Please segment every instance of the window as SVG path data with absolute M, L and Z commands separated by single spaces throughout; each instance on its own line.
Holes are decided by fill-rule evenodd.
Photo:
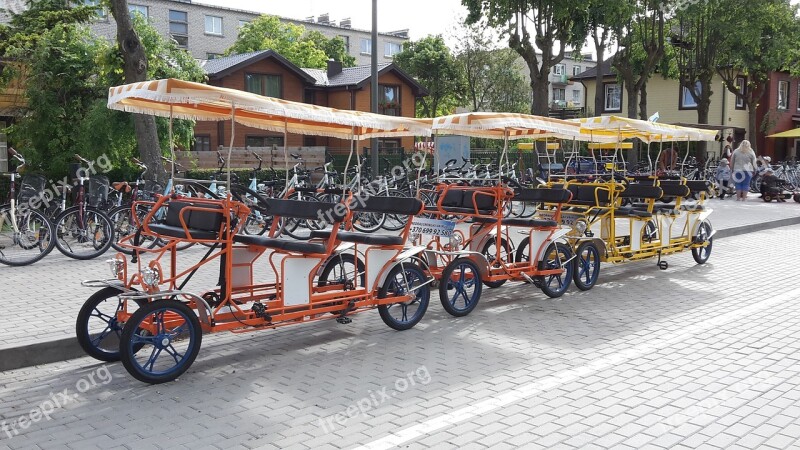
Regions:
M 777 108 L 783 110 L 788 109 L 789 85 L 788 81 L 778 81 L 778 91 Z
M 800 111 L 800 82 L 798 82 L 797 86 L 798 90 L 798 94 L 797 109 L 798 110 Z
M 400 87 L 395 85 L 379 85 L 379 113 L 384 115 L 397 116 L 401 116 L 400 99 Z
M 578 89 L 573 89 L 572 92 L 572 102 L 575 103 L 580 103 L 582 100 L 581 91 Z
M 681 93 L 679 109 L 697 109 L 697 103 L 688 88 L 682 86 Z M 696 81 L 694 87 L 694 93 L 699 97 L 702 92 L 702 85 L 700 81 Z
M 378 139 L 378 147 L 379 151 L 383 154 L 399 154 L 401 149 L 401 139 Z
M 246 147 L 271 147 L 273 146 L 282 147 L 284 144 L 283 136 L 269 136 L 264 135 L 260 136 L 246 136 L 245 143 Z
M 745 104 L 744 97 L 746 94 L 746 77 L 737 77 L 735 81 L 735 85 L 738 92 L 742 97 L 741 99 L 737 94 L 735 101 L 735 109 L 741 110 L 746 109 Z
M 205 18 L 205 33 L 209 34 L 218 35 L 223 35 L 222 22 L 222 17 L 214 16 L 210 16 L 206 15 Z
M 95 7 L 97 16 L 99 20 L 108 21 L 108 12 L 105 8 L 100 5 L 100 0 L 83 0 L 83 5 Z
M 553 101 L 556 102 L 561 102 L 565 101 L 565 89 L 563 88 L 553 88 Z
M 573 66 L 573 76 L 575 76 L 579 75 L 582 71 L 582 69 L 580 65 L 575 65 L 577 66 Z
M 338 35 L 337 37 L 341 39 L 344 43 L 345 49 L 348 54 L 350 51 L 350 37 L 345 35 Z
M 183 48 L 188 48 L 188 13 L 184 11 L 169 10 L 169 30 L 171 38 L 175 41 L 177 46 Z
M 387 42 L 385 44 L 385 57 L 393 57 L 393 56 L 401 51 L 401 46 L 399 43 Z
M 621 111 L 621 86 L 616 83 L 610 83 L 604 85 L 605 94 L 604 109 L 605 112 L 617 112 Z
M 238 22 L 238 28 L 240 28 L 240 29 L 246 25 L 252 23 L 248 20 L 239 19 Z
M 149 16 L 148 11 L 148 7 L 143 5 L 131 4 L 129 4 L 129 12 L 133 17 L 133 14 L 137 13 L 142 15 L 142 16 L 146 18 Z
M 281 98 L 282 94 L 282 84 L 280 75 L 252 74 L 245 74 L 245 91 L 260 95 L 272 97 Z
M 195 151 L 211 151 L 211 140 L 209 135 L 201 135 L 199 136 L 195 136 L 195 138 L 192 150 Z
M 371 39 L 361 38 L 360 43 L 360 53 L 363 54 L 367 54 L 371 55 L 372 51 L 372 43 Z
M 566 73 L 566 69 L 564 64 L 556 64 L 553 68 L 555 76 L 556 75 L 563 75 Z
M 215 53 L 207 53 L 207 60 L 211 60 L 225 56 L 223 54 Z

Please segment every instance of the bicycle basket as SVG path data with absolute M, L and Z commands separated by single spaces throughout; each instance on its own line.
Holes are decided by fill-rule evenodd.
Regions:
M 110 189 L 110 183 L 108 177 L 101 175 L 92 175 L 86 183 L 86 201 L 89 206 L 96 207 L 103 207 L 107 202 Z
M 156 182 L 151 180 L 145 180 L 140 185 L 138 191 L 136 200 L 147 201 L 155 201 L 156 195 L 163 194 L 164 188 L 163 186 Z
M 21 181 L 17 198 L 17 203 L 20 204 L 28 203 L 35 198 L 41 198 L 48 184 L 47 180 L 44 176 L 35 174 L 26 174 Z

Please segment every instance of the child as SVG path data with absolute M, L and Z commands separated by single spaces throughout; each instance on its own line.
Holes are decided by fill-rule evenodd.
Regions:
M 728 190 L 729 181 L 731 177 L 731 172 L 728 160 L 725 158 L 720 159 L 720 160 L 715 173 L 715 178 L 717 181 L 720 188 L 720 193 L 719 195 L 720 199 L 724 199 L 726 194 Z

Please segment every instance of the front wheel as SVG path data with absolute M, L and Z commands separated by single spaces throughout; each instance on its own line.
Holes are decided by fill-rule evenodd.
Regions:
M 125 368 L 133 377 L 146 383 L 157 384 L 175 380 L 191 366 L 199 351 L 202 340 L 202 332 L 199 321 L 193 310 L 177 300 L 156 300 L 145 305 L 136 311 L 125 324 L 121 337 L 120 348 L 120 357 Z
M 10 205 L 5 205 L 0 208 L 0 263 L 12 266 L 23 266 L 35 263 L 46 256 L 51 251 L 55 244 L 55 237 L 53 225 L 43 214 L 36 210 L 17 208 L 12 212 Z
M 82 212 L 79 207 L 73 207 L 61 213 L 55 220 L 55 229 L 56 237 L 55 244 L 59 251 L 65 255 L 74 259 L 85 260 L 96 258 L 106 252 L 111 246 L 114 236 L 112 223 L 106 214 L 92 207 L 87 207 Z
M 713 237 L 711 237 L 712 229 L 710 223 L 704 220 L 698 227 L 695 237 L 695 244 L 708 244 L 702 247 L 692 248 L 691 252 L 694 259 L 698 264 L 704 264 L 709 259 L 712 249 Z
M 498 261 L 498 251 L 496 243 L 497 242 L 496 238 L 491 238 L 484 246 L 481 253 L 485 256 L 491 267 L 497 268 L 509 263 L 514 263 L 514 256 L 511 247 L 506 239 L 501 238 L 501 246 L 499 254 L 500 259 Z M 491 281 L 484 280 L 483 284 L 490 288 L 497 288 L 503 285 L 507 280 Z
M 456 317 L 466 316 L 476 307 L 480 299 L 482 288 L 480 273 L 476 264 L 467 258 L 459 258 L 448 264 L 442 273 L 439 290 L 441 304 L 448 313 Z
M 130 313 L 144 304 L 145 300 L 133 300 L 126 302 L 116 298 L 123 290 L 113 287 L 106 287 L 90 296 L 79 311 L 76 322 L 76 334 L 77 340 L 82 349 L 90 356 L 101 361 L 113 362 L 120 360 L 119 344 L 122 331 L 125 322 L 119 320 L 119 312 Z
M 584 291 L 591 289 L 596 283 L 599 276 L 600 266 L 600 255 L 599 251 L 594 243 L 589 241 L 584 241 L 576 249 L 576 254 L 573 280 L 577 288 Z
M 551 243 L 544 252 L 542 260 L 542 268 L 546 270 L 551 270 L 561 268 L 563 269 L 563 274 L 549 275 L 540 277 L 541 289 L 548 297 L 554 298 L 559 297 L 565 293 L 572 281 L 574 264 L 571 260 L 573 256 L 571 248 L 567 245 L 563 243 Z
M 425 284 L 429 281 L 421 268 L 410 262 L 399 263 L 392 268 L 378 293 L 378 298 L 386 298 L 394 296 L 404 296 L 413 292 L 414 298 L 406 301 L 378 306 L 378 310 L 382 319 L 389 327 L 400 331 L 409 329 L 416 325 L 424 315 L 429 304 L 430 296 L 430 284 Z

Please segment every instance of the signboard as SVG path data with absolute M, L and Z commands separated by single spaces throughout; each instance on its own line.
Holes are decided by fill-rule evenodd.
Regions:
M 466 136 L 459 136 L 443 135 L 441 136 L 436 136 L 435 143 L 435 149 L 434 168 L 437 169 L 443 168 L 445 163 L 449 160 L 456 159 L 458 167 L 462 164 L 462 158 L 470 158 L 470 138 Z
M 418 217 L 413 217 L 410 229 L 410 233 L 428 235 L 440 237 L 445 237 L 449 238 L 453 233 L 455 226 L 455 221 L 443 220 Z

